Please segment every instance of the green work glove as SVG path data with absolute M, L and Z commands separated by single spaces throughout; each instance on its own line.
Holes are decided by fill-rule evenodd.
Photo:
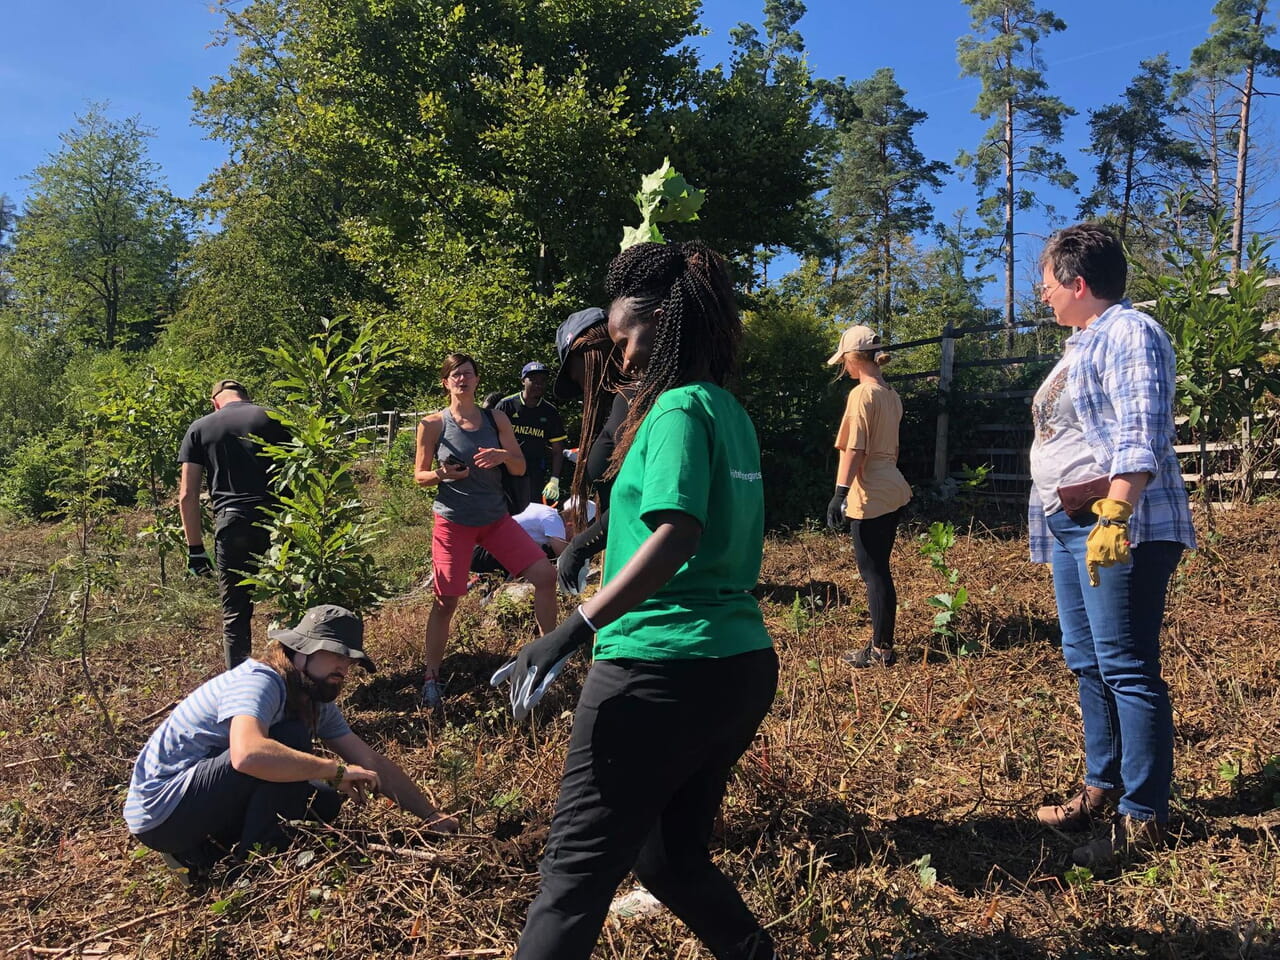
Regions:
M 1103 498 L 1094 503 L 1091 510 L 1099 519 L 1087 537 L 1086 546 L 1086 567 L 1091 587 L 1099 586 L 1098 568 L 1131 562 L 1131 558 L 1127 522 L 1133 511 L 1132 505 L 1122 500 Z
M 545 502 L 552 503 L 557 502 L 560 498 L 560 483 L 559 478 L 553 476 L 547 482 L 542 491 L 542 496 Z

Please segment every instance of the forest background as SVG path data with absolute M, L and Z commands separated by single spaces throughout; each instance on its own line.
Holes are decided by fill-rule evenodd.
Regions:
M 829 435 L 842 394 L 821 364 L 840 326 L 866 321 L 895 343 L 998 322 L 1007 330 L 968 344 L 976 356 L 1052 354 L 1058 339 L 1035 297 L 1036 255 L 1051 229 L 1085 216 L 1107 219 L 1123 234 L 1135 265 L 1130 291 L 1163 318 L 1247 265 L 1259 290 L 1280 191 L 1266 93 L 1280 62 L 1267 0 L 1174 3 L 1159 24 L 1137 11 L 1081 1 L 1058 13 L 1025 0 L 966 0 L 870 13 L 770 0 L 758 12 L 723 3 L 339 3 L 224 0 L 203 11 L 109 13 L 65 3 L 16 12 L 23 36 L 52 16 L 69 22 L 67 44 L 27 43 L 0 79 L 10 93 L 0 221 L 0 499 L 14 515 L 37 519 L 60 506 L 52 487 L 71 466 L 85 430 L 123 409 L 153 425 L 157 452 L 173 445 L 215 376 L 236 375 L 274 402 L 281 371 L 264 348 L 299 349 L 330 317 L 397 349 L 368 405 L 417 410 L 439 402 L 436 366 L 451 349 L 475 354 L 492 389 L 511 390 L 526 359 L 554 360 L 551 331 L 571 311 L 600 300 L 603 271 L 633 210 L 637 180 L 666 157 L 709 197 L 698 221 L 669 228 L 672 239 L 699 235 L 734 261 L 749 332 L 737 390 L 757 418 L 771 481 L 770 524 L 794 526 L 815 513 L 828 485 Z M 1255 295 L 1222 364 L 1255 376 L 1213 426 L 1221 433 L 1267 390 Z M 117 497 L 166 497 L 174 467 L 148 455 L 118 469 Z M 1184 361 L 1218 349 L 1195 322 L 1170 320 Z M 937 370 L 939 348 L 904 351 L 894 369 L 900 376 Z M 909 412 L 912 448 L 927 449 L 935 404 Z M 145 114 L 111 105 L 119 88 L 165 118 L 161 137 Z M 187 129 L 177 120 L 186 91 L 157 81 L 195 73 Z M 1024 386 L 1041 368 L 990 374 L 990 386 Z M 124 57 L 103 35 L 124 37 L 139 53 Z M 104 50 L 116 66 L 86 75 Z M 930 85 L 916 97 L 900 76 Z

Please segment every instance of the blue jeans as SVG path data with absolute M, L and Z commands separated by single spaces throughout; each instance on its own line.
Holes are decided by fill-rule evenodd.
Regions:
M 1086 540 L 1094 522 L 1077 523 L 1061 511 L 1047 518 L 1054 540 L 1052 571 L 1066 665 L 1077 677 L 1084 729 L 1086 784 L 1103 789 L 1124 788 L 1118 809 L 1135 819 L 1167 822 L 1173 763 L 1173 722 L 1167 685 L 1161 675 L 1159 637 L 1169 581 L 1184 549 L 1181 543 L 1157 540 L 1133 547 L 1131 563 L 1099 569 L 1098 587 L 1090 587 L 1085 566 Z

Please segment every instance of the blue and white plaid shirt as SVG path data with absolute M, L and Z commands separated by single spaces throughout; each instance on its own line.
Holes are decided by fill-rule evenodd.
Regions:
M 1169 336 L 1159 323 L 1124 300 L 1106 310 L 1085 329 L 1075 331 L 1066 342 L 1066 350 L 1076 351 L 1068 382 L 1071 399 L 1082 425 L 1084 438 L 1101 470 L 1111 476 L 1144 472 L 1152 475 L 1128 523 L 1131 545 L 1152 541 L 1176 541 L 1192 549 L 1196 546 L 1188 497 L 1174 449 L 1175 437 L 1174 414 L 1175 360 Z M 1053 541 L 1039 497 L 1033 485 L 1028 514 L 1032 562 L 1050 563 Z

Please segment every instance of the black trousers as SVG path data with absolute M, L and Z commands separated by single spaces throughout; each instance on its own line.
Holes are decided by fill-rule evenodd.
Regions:
M 867 590 L 869 611 L 872 627 L 872 645 L 885 650 L 893 646 L 896 621 L 897 594 L 890 569 L 890 556 L 901 514 L 900 509 L 871 519 L 854 519 L 850 521 L 857 566 Z
M 540 866 L 541 888 L 530 909 L 516 955 L 519 960 L 588 960 L 616 889 L 629 870 L 699 937 L 718 960 L 767 960 L 773 956 L 773 944 L 728 878 L 713 863 L 707 846 L 731 769 L 750 744 L 776 693 L 778 662 L 772 648 L 717 660 L 649 661 L 597 661 L 591 669 L 578 704 L 562 782 L 545 854 Z
M 215 528 L 216 559 L 223 617 L 223 640 L 226 665 L 229 670 L 251 655 L 252 588 L 239 583 L 245 576 L 255 574 L 259 567 L 256 557 L 267 552 L 270 536 L 257 517 L 225 513 L 218 516 Z
M 263 849 L 284 849 L 290 840 L 284 822 L 309 816 L 329 822 L 337 817 L 343 796 L 327 786 L 317 787 L 308 781 L 281 783 L 260 780 L 233 769 L 228 749 L 198 763 L 179 806 L 159 825 L 135 837 L 148 848 L 173 855 L 191 868 L 208 867 L 234 848 L 242 858 L 258 844 Z M 311 735 L 303 720 L 284 720 L 270 728 L 269 737 L 297 750 L 311 752 Z

